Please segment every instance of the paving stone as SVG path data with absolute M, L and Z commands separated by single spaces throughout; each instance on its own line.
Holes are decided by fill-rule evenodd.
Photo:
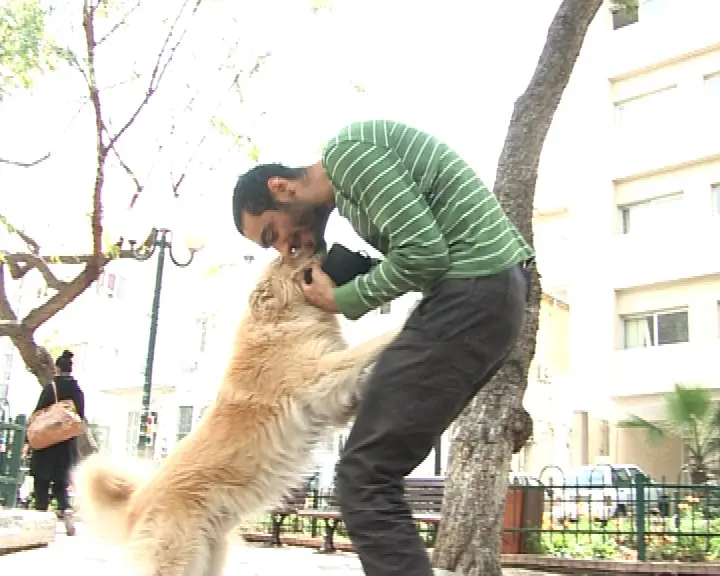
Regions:
M 0 574 L 72 574 L 76 576 L 127 576 L 122 567 L 119 550 L 103 545 L 88 533 L 82 524 L 78 524 L 78 535 L 69 538 L 60 532 L 61 527 L 59 523 L 57 536 L 47 548 L 17 552 L 0 557 Z M 293 576 L 343 575 L 360 576 L 363 572 L 357 557 L 351 553 L 320 554 L 310 549 L 285 547 L 278 549 L 252 545 L 239 544 L 231 547 L 226 566 L 225 576 L 275 576 L 288 573 L 288 567 L 292 567 Z M 513 569 L 504 569 L 504 576 L 544 576 L 542 572 Z
M 57 519 L 54 513 L 12 509 L 0 509 L 0 552 L 17 549 L 49 544 L 55 540 Z

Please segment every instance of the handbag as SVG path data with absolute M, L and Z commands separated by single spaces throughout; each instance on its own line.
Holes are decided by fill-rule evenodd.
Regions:
M 84 423 L 77 413 L 76 407 L 72 399 L 58 401 L 56 384 L 53 380 L 52 384 L 55 402 L 47 407 L 37 411 L 31 416 L 27 430 L 28 443 L 33 450 L 41 450 L 76 437 L 84 432 Z
M 76 445 L 78 459 L 81 460 L 95 453 L 99 452 L 99 447 L 93 434 L 92 429 L 85 419 L 83 421 L 83 433 L 79 435 Z

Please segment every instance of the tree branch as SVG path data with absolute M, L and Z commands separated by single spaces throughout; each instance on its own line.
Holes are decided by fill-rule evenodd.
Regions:
M 10 165 L 23 168 L 28 168 L 36 166 L 49 159 L 52 153 L 49 152 L 41 157 L 31 161 L 20 161 L 12 160 L 4 158 L 0 158 L 0 164 Z
M 5 265 L 4 261 L 0 260 L 0 320 L 7 322 L 13 323 L 13 324 L 17 322 L 17 317 L 9 301 L 6 290 L 5 283 L 5 270 L 4 272 Z M 3 330 L 9 328 L 10 324 L 2 324 L 0 327 L 0 335 L 3 335 Z
M 112 147 L 126 131 L 135 121 L 157 90 L 169 66 L 187 31 L 187 27 L 182 31 L 177 41 L 170 47 L 170 43 L 174 35 L 178 24 L 191 0 L 185 0 L 183 3 L 164 40 L 151 75 L 147 90 L 142 100 L 130 117 L 126 122 L 110 140 L 108 147 Z M 197 12 L 203 0 L 194 0 L 194 5 L 191 12 L 190 17 L 194 16 Z
M 98 39 L 95 46 L 99 46 L 103 43 L 115 33 L 122 26 L 126 23 L 128 18 L 141 6 L 142 0 L 138 0 L 135 4 L 130 7 L 111 28 L 110 30 L 99 39 Z
M 89 94 L 89 98 L 93 106 L 95 117 L 96 163 L 96 170 L 92 201 L 91 226 L 93 254 L 99 257 L 102 251 L 102 205 L 101 198 L 105 174 L 105 165 L 108 149 L 104 143 L 104 132 L 105 124 L 103 120 L 102 108 L 95 67 L 95 52 L 96 46 L 94 20 L 97 6 L 92 5 L 89 0 L 85 0 L 83 8 L 83 27 L 85 35 L 86 45 L 87 73 L 87 87 Z M 88 263 L 89 267 L 94 263 Z
M 569 82 L 574 66 L 583 44 L 587 30 L 602 4 L 602 0 L 563 0 L 550 25 L 545 44 L 537 63 L 535 71 L 525 91 L 516 101 L 502 152 L 499 159 L 494 188 L 498 198 L 502 203 L 506 196 L 517 198 L 529 198 L 528 202 L 517 209 L 511 217 L 514 223 L 528 240 L 532 240 L 532 208 L 538 168 L 544 142 L 565 89 Z

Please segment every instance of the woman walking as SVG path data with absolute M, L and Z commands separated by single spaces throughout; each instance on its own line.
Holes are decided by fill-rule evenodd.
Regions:
M 73 438 L 39 450 L 32 451 L 30 471 L 34 478 L 35 510 L 48 511 L 51 485 L 53 495 L 56 499 L 68 536 L 76 534 L 68 493 L 69 473 L 77 458 L 76 438 Z M 40 395 L 35 411 L 41 410 L 59 401 L 72 399 L 79 417 L 84 420 L 84 394 L 72 374 L 72 352 L 66 350 L 56 360 L 54 381 L 44 387 Z

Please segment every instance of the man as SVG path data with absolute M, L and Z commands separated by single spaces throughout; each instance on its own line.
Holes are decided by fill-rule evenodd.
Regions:
M 335 206 L 361 236 L 386 256 L 369 273 L 339 287 L 316 265 L 309 285 L 300 279 L 306 299 L 316 307 L 354 319 L 410 291 L 422 292 L 424 297 L 410 316 L 395 343 L 378 359 L 337 468 L 337 492 L 346 526 L 368 576 L 431 576 L 430 563 L 403 496 L 403 479 L 427 457 L 437 439 L 500 366 L 512 348 L 523 325 L 527 292 L 524 265 L 534 254 L 502 210 L 495 196 L 484 186 L 472 169 L 445 143 L 409 126 L 389 121 L 368 121 L 347 126 L 324 147 L 321 162 L 299 170 L 276 164 L 257 166 L 239 178 L 234 191 L 233 210 L 236 226 L 242 234 L 263 247 L 274 247 L 286 258 L 299 248 L 318 248 L 329 213 Z

